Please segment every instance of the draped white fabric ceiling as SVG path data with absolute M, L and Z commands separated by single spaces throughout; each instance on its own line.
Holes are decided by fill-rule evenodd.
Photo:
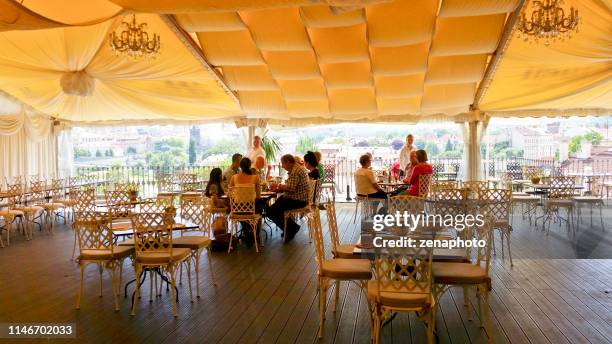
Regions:
M 62 119 L 78 122 L 191 120 L 206 121 L 244 117 L 267 118 L 272 122 L 301 124 L 326 123 L 337 121 L 415 121 L 425 118 L 464 120 L 494 52 L 502 57 L 482 98 L 476 100 L 480 109 L 497 116 L 539 114 L 609 114 L 612 107 L 612 18 L 609 0 L 567 0 L 564 5 L 578 7 L 581 17 L 580 32 L 567 42 L 550 46 L 529 46 L 517 39 L 511 39 L 504 52 L 497 49 L 509 16 L 522 1 L 518 0 L 220 0 L 93 0 L 84 5 L 78 0 L 27 0 L 21 5 L 11 0 L 0 1 L 0 89 L 40 111 Z M 105 39 L 124 15 L 132 12 L 162 38 L 162 53 L 156 60 L 135 62 L 112 54 Z

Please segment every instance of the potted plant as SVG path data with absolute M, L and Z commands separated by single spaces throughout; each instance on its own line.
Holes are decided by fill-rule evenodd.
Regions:
M 138 195 L 138 186 L 135 184 L 130 184 L 127 188 L 128 193 L 130 198 L 130 201 L 134 202 L 137 201 Z

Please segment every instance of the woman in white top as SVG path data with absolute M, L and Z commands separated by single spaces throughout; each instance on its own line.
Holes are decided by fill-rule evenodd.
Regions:
M 371 164 L 371 160 L 370 156 L 366 154 L 360 157 L 360 163 L 362 167 L 355 172 L 355 179 L 356 191 L 357 195 L 362 196 L 366 196 L 369 198 L 380 198 L 384 199 L 387 198 L 387 195 L 377 183 L 376 179 L 373 172 L 370 168 Z

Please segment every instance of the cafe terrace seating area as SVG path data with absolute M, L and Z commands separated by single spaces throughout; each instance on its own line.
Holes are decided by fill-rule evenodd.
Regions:
M 570 171 L 562 164 L 545 165 L 525 160 L 490 168 L 480 149 L 490 121 L 500 118 L 604 116 L 612 115 L 612 4 L 603 0 L 529 1 L 517 0 L 172 0 L 0 0 L 0 323 L 75 323 L 75 336 L 63 339 L 29 338 L 22 342 L 221 343 L 484 343 L 612 343 L 612 212 L 608 203 L 612 171 Z M 190 125 L 229 122 L 242 129 L 249 144 L 266 129 L 349 123 L 452 125 L 461 129 L 465 156 L 456 164 L 420 174 L 412 183 L 414 193 L 379 198 L 355 194 L 353 177 L 358 163 L 343 163 L 351 172 L 341 172 L 339 161 L 324 161 L 323 175 L 300 185 L 301 207 L 272 216 L 273 207 L 294 190 L 282 182 L 306 174 L 290 160 L 266 161 L 278 170 L 258 188 L 250 184 L 232 185 L 224 196 L 206 197 L 208 173 L 178 166 L 165 171 L 150 166 L 139 169 L 146 177 L 95 167 L 89 170 L 73 168 L 72 128 L 139 125 Z M 378 229 L 382 216 L 398 213 L 480 218 L 478 225 L 422 223 L 412 229 L 391 222 Z M 442 246 L 378 247 L 377 242 L 401 243 L 405 240 L 434 240 Z M 377 184 L 388 193 L 404 185 L 377 173 Z M 473 247 L 447 247 L 458 241 L 479 243 Z M 218 197 L 228 206 L 219 208 Z

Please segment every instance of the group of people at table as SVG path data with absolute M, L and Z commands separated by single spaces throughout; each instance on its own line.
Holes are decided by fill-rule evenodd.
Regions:
M 394 191 L 388 193 L 380 186 L 374 173 L 371 167 L 372 162 L 372 158 L 371 154 L 365 154 L 360 157 L 359 162 L 361 166 L 355 173 L 355 186 L 357 195 L 363 197 L 382 199 L 386 199 L 389 195 L 393 196 L 403 194 L 414 196 L 419 196 L 419 176 L 433 173 L 432 165 L 427 163 L 428 159 L 426 151 L 421 149 L 416 149 L 413 144 L 415 139 L 411 133 L 406 138 L 406 142 L 400 151 L 399 161 L 395 163 L 392 168 L 392 173 L 396 175 L 401 182 Z
M 310 181 L 315 181 L 323 177 L 324 173 L 320 152 L 308 152 L 302 157 L 286 154 L 281 157 L 281 167 L 289 173 L 284 183 L 272 182 L 270 174 L 271 166 L 266 164 L 264 151 L 261 146 L 261 140 L 260 136 L 255 136 L 249 152 L 244 156 L 238 153 L 232 155 L 232 164 L 224 171 L 219 168 L 214 168 L 210 173 L 209 181 L 204 191 L 206 196 L 211 198 L 214 205 L 219 208 L 229 208 L 228 198 L 222 196 L 229 194 L 229 189 L 237 185 L 253 185 L 256 192 L 256 209 L 260 213 L 265 209 L 266 216 L 280 228 L 285 231 L 286 241 L 291 241 L 301 227 L 292 219 L 287 220 L 287 228 L 284 228 L 284 212 L 288 210 L 302 208 L 309 204 L 310 187 L 315 184 Z M 419 174 L 432 174 L 432 166 L 427 163 L 427 153 L 423 150 L 418 150 L 413 146 L 414 140 L 413 135 L 407 135 L 405 146 L 400 150 L 399 167 L 399 175 L 404 185 L 398 187 L 389 195 L 405 194 L 418 196 L 419 184 Z M 387 198 L 388 194 L 381 188 L 371 168 L 372 157 L 369 153 L 361 156 L 359 160 L 361 167 L 355 173 L 356 193 L 360 196 L 366 196 L 370 198 Z M 266 200 L 261 198 L 262 185 L 267 185 L 269 191 L 281 194 L 272 205 L 268 205 Z
M 261 139 L 258 135 L 253 138 L 253 145 L 248 153 L 244 156 L 238 153 L 232 155 L 232 164 L 224 171 L 217 167 L 211 171 L 208 183 L 204 191 L 205 195 L 210 198 L 215 206 L 220 208 L 229 207 L 229 202 L 225 197 L 231 188 L 238 185 L 253 185 L 256 193 L 256 209 L 259 214 L 265 209 L 266 216 L 270 219 L 280 228 L 285 231 L 286 242 L 291 241 L 300 228 L 298 224 L 290 218 L 287 223 L 287 228 L 284 228 L 284 212 L 288 210 L 302 208 L 308 205 L 311 185 L 311 181 L 319 179 L 323 174 L 320 162 L 321 156 L 319 152 L 308 152 L 302 158 L 288 154 L 281 157 L 281 167 L 289 173 L 285 183 L 271 182 L 272 179 L 270 175 L 271 165 L 266 166 L 265 154 L 261 146 Z M 262 185 L 268 185 L 268 190 L 280 194 L 272 205 L 268 205 L 266 200 L 261 198 Z M 251 236 L 245 236 L 247 243 Z M 246 234 L 250 231 L 242 231 Z

